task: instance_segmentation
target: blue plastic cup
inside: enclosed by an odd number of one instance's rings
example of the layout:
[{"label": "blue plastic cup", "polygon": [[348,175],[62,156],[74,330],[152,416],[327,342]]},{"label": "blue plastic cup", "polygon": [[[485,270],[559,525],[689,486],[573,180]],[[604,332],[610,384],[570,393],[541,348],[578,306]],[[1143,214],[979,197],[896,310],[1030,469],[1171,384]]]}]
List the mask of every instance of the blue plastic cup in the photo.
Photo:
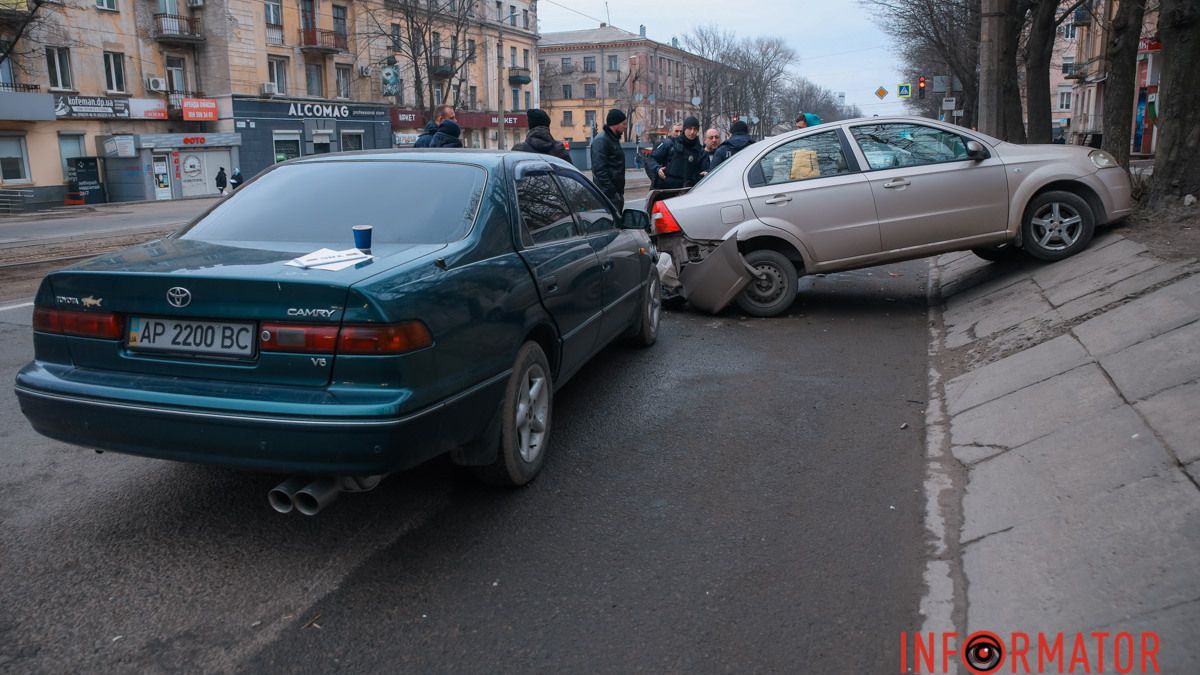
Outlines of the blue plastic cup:
[{"label": "blue plastic cup", "polygon": [[368,250],[371,248],[372,232],[373,229],[371,225],[356,225],[352,227],[355,247],[360,250]]}]

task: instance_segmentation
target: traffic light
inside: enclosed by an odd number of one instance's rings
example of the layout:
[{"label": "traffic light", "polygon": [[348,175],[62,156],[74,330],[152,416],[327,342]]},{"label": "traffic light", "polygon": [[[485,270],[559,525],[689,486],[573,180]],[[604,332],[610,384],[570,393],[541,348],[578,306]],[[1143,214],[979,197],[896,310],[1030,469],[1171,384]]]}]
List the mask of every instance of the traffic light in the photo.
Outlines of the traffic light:
[{"label": "traffic light", "polygon": [[925,98],[926,88],[926,80],[925,76],[919,76],[918,81],[918,97],[922,99]]}]

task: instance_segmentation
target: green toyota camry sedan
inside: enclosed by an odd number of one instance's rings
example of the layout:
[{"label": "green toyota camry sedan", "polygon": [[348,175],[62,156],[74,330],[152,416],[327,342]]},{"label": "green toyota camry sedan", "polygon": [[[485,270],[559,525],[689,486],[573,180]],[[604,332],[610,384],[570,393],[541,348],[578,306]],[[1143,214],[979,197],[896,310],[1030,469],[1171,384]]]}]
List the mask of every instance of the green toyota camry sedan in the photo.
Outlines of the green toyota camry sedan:
[{"label": "green toyota camry sedan", "polygon": [[343,488],[373,486],[379,477],[446,453],[493,484],[521,485],[535,478],[549,450],[554,393],[596,353],[618,337],[648,346],[656,341],[660,317],[660,284],[644,211],[618,211],[583,175],[563,161],[534,154],[457,150],[347,153],[293,160],[266,171],[175,234],[52,273],[40,284],[33,317],[35,359],[18,373],[15,389],[23,412],[40,434],[81,446],[151,457],[297,474],[270,495],[276,509],[315,513]]}]

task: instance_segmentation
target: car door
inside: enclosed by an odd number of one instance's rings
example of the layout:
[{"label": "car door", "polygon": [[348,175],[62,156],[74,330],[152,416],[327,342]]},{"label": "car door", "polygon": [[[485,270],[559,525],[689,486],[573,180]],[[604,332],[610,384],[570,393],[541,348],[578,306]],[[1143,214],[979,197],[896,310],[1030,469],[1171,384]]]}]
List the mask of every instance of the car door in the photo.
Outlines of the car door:
[{"label": "car door", "polygon": [[516,188],[522,257],[533,272],[542,301],[558,327],[563,346],[560,380],[567,377],[586,361],[596,347],[602,323],[603,305],[603,274],[600,261],[588,239],[579,231],[567,202],[554,179],[549,165],[544,163],[522,162],[516,166]]},{"label": "car door", "polygon": [[556,175],[579,226],[599,258],[603,275],[604,316],[600,336],[601,343],[605,344],[628,328],[638,315],[641,298],[639,291],[648,271],[648,258],[643,252],[645,248],[637,231],[618,229],[618,220],[610,204],[580,175],[561,169]]},{"label": "car door", "polygon": [[748,174],[747,195],[755,215],[766,224],[791,231],[802,240],[817,263],[871,255],[880,252],[880,240],[874,204],[868,180],[861,174],[847,144],[836,129],[798,137],[770,149],[752,165]]},{"label": "car door", "polygon": [[968,160],[965,137],[952,131],[933,126],[909,122],[852,125],[850,132],[863,157],[878,215],[882,247],[885,252],[995,234],[1007,229],[1009,197],[1005,168],[1001,160],[993,154],[982,160]]}]

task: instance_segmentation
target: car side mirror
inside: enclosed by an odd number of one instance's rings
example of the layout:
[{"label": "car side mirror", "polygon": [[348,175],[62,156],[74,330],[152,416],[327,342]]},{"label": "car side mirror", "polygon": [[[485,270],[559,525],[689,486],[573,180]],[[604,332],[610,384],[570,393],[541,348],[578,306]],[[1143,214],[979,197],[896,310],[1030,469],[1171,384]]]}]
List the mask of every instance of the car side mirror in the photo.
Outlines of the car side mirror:
[{"label": "car side mirror", "polygon": [[984,146],[981,143],[971,140],[966,143],[967,154],[967,158],[971,160],[978,161],[988,159],[990,155]]},{"label": "car side mirror", "polygon": [[648,232],[650,227],[650,222],[648,214],[644,211],[635,209],[627,209],[623,211],[620,225],[621,229],[630,229],[643,230]]}]

